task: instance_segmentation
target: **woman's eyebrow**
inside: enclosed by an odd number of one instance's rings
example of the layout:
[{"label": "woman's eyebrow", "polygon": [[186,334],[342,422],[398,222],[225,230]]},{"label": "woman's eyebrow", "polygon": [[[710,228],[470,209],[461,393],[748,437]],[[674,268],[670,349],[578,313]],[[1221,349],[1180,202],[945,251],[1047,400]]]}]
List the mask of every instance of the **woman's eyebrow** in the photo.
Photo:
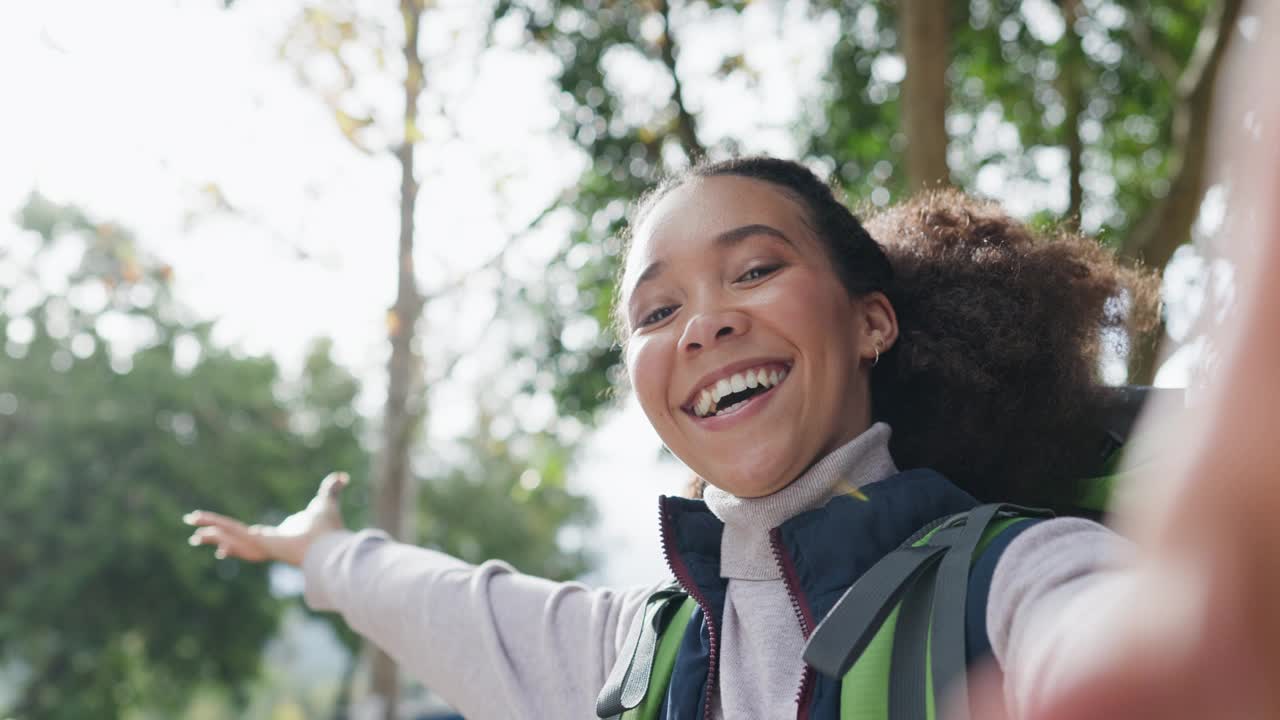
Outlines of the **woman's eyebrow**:
[{"label": "woman's eyebrow", "polygon": [[666,265],[664,261],[659,260],[648,265],[637,277],[629,292],[627,293],[628,301],[634,297],[636,291],[642,284],[655,278],[662,273]]},{"label": "woman's eyebrow", "polygon": [[[713,244],[720,248],[725,248],[735,246],[752,236],[763,235],[778,239],[794,248],[794,243],[782,232],[774,227],[762,224],[749,224],[725,231],[717,235],[713,240]],[[641,285],[659,276],[666,268],[666,262],[659,260],[648,265],[636,278],[627,295],[629,302]]]},{"label": "woman's eyebrow", "polygon": [[757,235],[764,235],[776,238],[794,247],[794,243],[783,233],[774,227],[762,224],[749,224],[722,232],[714,240],[714,244],[719,247],[730,247],[739,244],[749,237]]}]

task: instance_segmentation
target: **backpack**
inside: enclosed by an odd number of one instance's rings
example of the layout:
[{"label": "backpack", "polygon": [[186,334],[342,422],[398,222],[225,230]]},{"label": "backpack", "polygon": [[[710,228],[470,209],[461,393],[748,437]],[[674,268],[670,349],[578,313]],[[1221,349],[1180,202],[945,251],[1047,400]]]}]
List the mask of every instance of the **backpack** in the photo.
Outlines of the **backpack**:
[{"label": "backpack", "polygon": [[[949,690],[956,718],[968,718],[967,685],[956,681],[966,673],[965,607],[970,571],[994,538],[1017,523],[1054,516],[1050,511],[1007,504],[988,504],[929,523],[866,571],[845,593],[810,634],[803,655],[804,661],[822,674],[840,681],[840,720],[911,720],[935,718],[943,688]],[[597,700],[597,716],[625,720],[655,720],[661,710],[682,638],[697,604],[674,580],[650,596],[630,629],[621,654]],[[1076,514],[1097,519],[1101,515],[1117,478],[1121,452],[1144,403],[1157,392],[1149,387],[1119,387],[1097,422],[1101,433],[1098,471],[1085,483]]]}]

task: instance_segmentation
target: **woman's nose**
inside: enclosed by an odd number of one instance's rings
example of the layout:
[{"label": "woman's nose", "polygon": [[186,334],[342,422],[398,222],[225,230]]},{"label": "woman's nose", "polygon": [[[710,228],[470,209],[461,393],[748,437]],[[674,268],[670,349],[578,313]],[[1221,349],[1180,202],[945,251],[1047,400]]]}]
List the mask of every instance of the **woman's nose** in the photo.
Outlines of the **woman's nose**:
[{"label": "woman's nose", "polygon": [[680,349],[691,352],[710,347],[721,341],[744,334],[749,330],[749,319],[743,313],[735,312],[716,312],[699,314],[688,323],[680,341]]}]

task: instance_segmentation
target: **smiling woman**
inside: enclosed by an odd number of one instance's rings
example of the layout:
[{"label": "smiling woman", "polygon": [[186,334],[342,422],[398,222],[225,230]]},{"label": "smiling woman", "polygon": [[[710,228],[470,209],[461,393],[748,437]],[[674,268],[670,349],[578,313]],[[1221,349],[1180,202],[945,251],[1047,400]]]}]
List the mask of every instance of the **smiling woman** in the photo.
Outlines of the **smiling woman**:
[{"label": "smiling woman", "polygon": [[[865,228],[816,176],[795,163],[763,158],[743,158],[693,167],[647,195],[636,214],[617,321],[636,392],[646,412],[673,452],[701,477],[741,495],[767,494],[789,483],[807,466],[864,430],[873,418],[893,426],[892,455],[900,467],[933,467],[979,498],[1067,508],[1081,494],[1076,482],[1097,468],[1100,445],[1095,419],[1111,393],[1098,379],[1104,338],[1132,348],[1155,325],[1158,283],[1154,275],[1126,266],[1092,239],[1064,233],[1040,238],[994,205],[949,190],[923,195],[872,216]],[[750,347],[785,345],[779,364],[791,372],[798,357],[805,382],[805,417],[778,419],[763,442],[711,433],[746,419],[719,423],[720,377],[752,364]],[[677,393],[691,383],[717,404],[684,401],[670,413],[662,411],[659,382]],[[734,478],[745,474],[760,486],[751,490]],[[697,382],[678,374],[708,373]],[[793,450],[782,454],[770,442]]]},{"label": "smiling woman", "polygon": [[[471,717],[826,718],[881,708],[883,718],[920,718],[891,689],[890,674],[921,668],[928,651],[949,659],[929,676],[936,691],[955,690],[966,666],[994,655],[1011,698],[1031,698],[1047,666],[1028,650],[1053,627],[1053,599],[1094,587],[1124,543],[1101,526],[1078,518],[1030,519],[979,502],[1053,500],[1097,460],[1099,435],[1079,428],[1105,393],[1098,380],[1098,355],[1104,334],[1150,321],[1154,282],[1084,238],[1041,239],[991,205],[948,192],[926,196],[872,219],[870,233],[822,181],[800,164],[769,158],[745,158],[696,166],[642,198],[633,221],[617,312],[630,380],[645,415],[672,452],[708,483],[703,500],[661,498],[659,518],[665,556],[675,583],[617,591],[554,583],[522,575],[498,560],[474,567],[439,553],[398,544],[376,531],[344,531],[334,501],[346,478],[329,479],[312,506],[279,528],[248,528],[211,512],[194,514],[195,543],[217,544],[224,554],[301,564],[313,608],[338,610],[353,627],[386,648],[407,670]],[[818,624],[849,615],[843,596],[863,592],[904,544],[932,542],[911,557],[935,558],[963,538],[974,545],[918,572],[938,585],[948,623],[907,613],[935,603],[912,588],[902,600],[901,631],[886,630],[896,660],[870,676],[849,677],[810,657],[805,643],[832,635]],[[931,639],[935,625],[948,633],[946,642]]]}]

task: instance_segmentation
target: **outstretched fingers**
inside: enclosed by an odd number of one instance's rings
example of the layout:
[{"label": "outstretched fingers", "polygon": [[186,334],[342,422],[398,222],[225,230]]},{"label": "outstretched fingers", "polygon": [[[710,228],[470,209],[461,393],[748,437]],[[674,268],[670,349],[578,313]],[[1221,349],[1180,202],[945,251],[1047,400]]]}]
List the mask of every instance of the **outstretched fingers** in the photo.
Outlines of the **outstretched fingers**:
[{"label": "outstretched fingers", "polygon": [[245,530],[246,526],[241,522],[231,517],[208,511],[197,510],[182,516],[185,523],[199,527],[216,527],[230,531]]},{"label": "outstretched fingers", "polygon": [[196,527],[188,542],[193,546],[212,545],[216,547],[215,556],[219,558],[235,557],[253,562],[276,560],[299,566],[313,539],[324,532],[343,529],[339,498],[341,491],[351,482],[347,473],[335,472],[325,477],[315,495],[306,508],[287,517],[277,526],[257,525],[247,526],[237,519],[217,513],[199,510],[186,514],[183,521]]},{"label": "outstretched fingers", "polygon": [[247,526],[243,523],[230,517],[207,511],[194,511],[183,517],[185,522],[196,527],[188,542],[193,546],[210,545],[216,546],[215,557],[222,558],[235,557],[253,562],[259,562],[266,559],[267,555],[259,542],[264,530],[261,526]]}]

